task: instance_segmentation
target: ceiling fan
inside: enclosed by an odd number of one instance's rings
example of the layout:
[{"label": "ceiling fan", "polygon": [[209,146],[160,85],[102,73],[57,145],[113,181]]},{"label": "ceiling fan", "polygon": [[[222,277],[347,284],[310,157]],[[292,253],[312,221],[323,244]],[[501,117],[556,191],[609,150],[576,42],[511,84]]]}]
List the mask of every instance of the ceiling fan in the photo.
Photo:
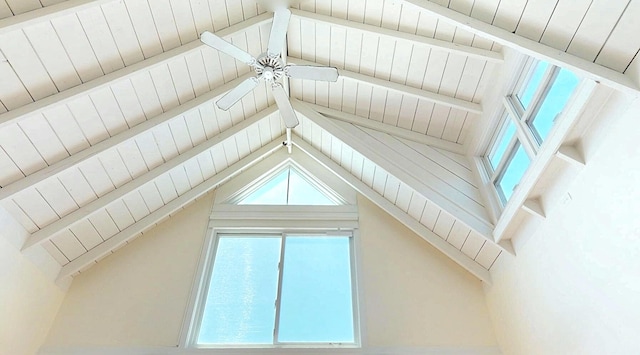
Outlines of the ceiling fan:
[{"label": "ceiling fan", "polygon": [[275,100],[285,124],[286,128],[293,128],[299,123],[288,96],[282,84],[278,82],[283,76],[294,78],[321,81],[338,81],[338,72],[336,68],[332,67],[297,65],[285,65],[281,55],[284,45],[291,11],[283,6],[279,6],[274,9],[273,22],[267,48],[267,52],[263,53],[256,58],[244,50],[207,31],[201,34],[201,41],[206,44],[252,67],[258,77],[252,77],[245,80],[218,100],[216,104],[221,110],[227,110],[259,85],[261,79],[270,84]]}]

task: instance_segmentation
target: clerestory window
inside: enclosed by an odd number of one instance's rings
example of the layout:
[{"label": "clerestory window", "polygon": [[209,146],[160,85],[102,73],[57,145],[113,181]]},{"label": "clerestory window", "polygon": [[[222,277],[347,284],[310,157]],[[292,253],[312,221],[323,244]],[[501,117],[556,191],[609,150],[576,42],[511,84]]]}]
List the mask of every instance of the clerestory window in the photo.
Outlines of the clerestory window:
[{"label": "clerestory window", "polygon": [[580,81],[578,77],[568,70],[554,66],[542,61],[529,61],[526,66],[513,93],[505,97],[502,118],[485,154],[485,163],[492,184],[499,199],[503,205],[507,203],[542,145],[552,131],[554,124],[562,115]]}]

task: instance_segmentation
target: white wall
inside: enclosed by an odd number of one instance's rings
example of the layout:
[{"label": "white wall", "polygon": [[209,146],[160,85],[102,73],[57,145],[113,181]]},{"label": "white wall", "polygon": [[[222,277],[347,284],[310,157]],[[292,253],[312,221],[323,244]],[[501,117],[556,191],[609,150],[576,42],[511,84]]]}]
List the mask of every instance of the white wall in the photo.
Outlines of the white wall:
[{"label": "white wall", "polygon": [[21,253],[20,248],[28,233],[12,219],[4,209],[0,207],[0,286],[0,342],[0,354],[13,355],[34,354],[43,342],[65,295],[65,291],[54,284],[55,273],[59,267],[43,250],[37,250],[28,255]]},{"label": "white wall", "polygon": [[[159,347],[152,351],[163,352],[162,347],[175,347],[178,343],[179,333],[193,277],[203,243],[211,201],[211,196],[199,201],[75,278],[45,344],[44,351],[64,353],[79,347]],[[437,353],[446,350],[462,350],[456,353],[496,353],[496,343],[484,297],[481,282],[437,251],[375,206],[360,198],[360,217],[365,307],[365,340],[369,346],[379,348],[432,349]],[[80,354],[89,350],[77,350]]]},{"label": "white wall", "polygon": [[[563,201],[547,213],[548,217],[543,221],[530,219],[521,226],[520,234],[516,236],[517,258],[503,254],[492,268],[493,286],[486,286],[486,295],[500,345],[505,354],[623,354],[640,353],[640,238],[640,101],[636,101],[626,114],[607,113],[599,118],[599,124],[591,128],[591,136],[604,135],[604,140],[586,136],[584,143],[587,166],[583,169],[558,169],[558,175],[569,175],[570,179],[560,176],[560,180],[572,182],[563,186]],[[624,104],[624,100],[617,100],[611,109]]]}]

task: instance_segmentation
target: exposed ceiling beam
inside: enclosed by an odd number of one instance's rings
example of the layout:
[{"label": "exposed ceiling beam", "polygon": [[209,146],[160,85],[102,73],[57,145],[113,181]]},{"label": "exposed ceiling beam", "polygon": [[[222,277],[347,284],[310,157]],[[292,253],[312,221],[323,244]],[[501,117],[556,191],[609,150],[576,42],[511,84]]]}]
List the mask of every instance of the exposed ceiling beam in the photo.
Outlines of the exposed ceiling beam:
[{"label": "exposed ceiling beam", "polygon": [[217,145],[221,144],[226,140],[242,132],[248,127],[268,117],[276,112],[275,106],[272,106],[243,121],[208,140],[175,157],[131,181],[106,194],[71,213],[33,233],[31,237],[26,240],[23,249],[25,250],[49,240],[56,235],[61,232],[104,208],[164,174],[205,152]]},{"label": "exposed ceiling beam", "polygon": [[428,0],[404,0],[405,3],[411,4],[422,10],[426,11],[444,21],[475,34],[516,50],[532,57],[546,61],[554,65],[568,69],[580,75],[584,76],[621,91],[635,95],[640,94],[640,84],[627,75],[557,49],[526,38],[516,34],[455,11]]},{"label": "exposed ceiling beam", "polygon": [[488,50],[467,46],[446,41],[393,30],[357,22],[295,9],[291,9],[292,15],[301,19],[309,20],[328,24],[332,26],[369,33],[379,36],[407,42],[416,45],[430,48],[464,56],[477,58],[491,62],[502,63],[504,59],[502,54]]},{"label": "exposed ceiling beam", "polygon": [[[441,94],[431,92],[405,85],[346,70],[347,69],[339,69],[339,76],[346,78],[395,92],[400,94],[446,106],[467,111],[476,114],[482,114],[482,108],[480,104],[464,100]],[[292,64],[303,65],[324,65],[296,58],[289,57],[288,62]]]},{"label": "exposed ceiling beam", "polygon": [[90,265],[139,234],[144,232],[164,219],[210,191],[216,188],[246,169],[283,147],[281,143],[286,137],[282,136],[273,140],[271,144],[266,145],[252,153],[190,190],[115,235],[64,266],[59,273],[58,280],[68,277]]},{"label": "exposed ceiling beam", "polygon": [[114,2],[114,0],[68,0],[59,3],[34,10],[21,14],[0,20],[0,35],[34,25],[41,23],[50,21],[55,18],[78,12],[86,9],[103,5],[110,2]]},{"label": "exposed ceiling beam", "polygon": [[459,154],[465,154],[465,147],[461,144],[455,143],[416,132],[406,129],[394,126],[370,119],[354,115],[314,104],[304,103],[314,110],[327,116],[346,122],[354,124],[405,139],[433,147],[442,149]]},{"label": "exposed ceiling beam", "polygon": [[[204,47],[208,47],[197,40],[145,60],[69,89],[42,99],[0,115],[0,128],[12,123],[17,122],[33,115],[42,113],[46,110],[52,107],[65,104],[76,99],[87,95],[94,91],[110,86],[120,81],[125,80],[141,72],[148,71],[157,66],[164,65],[178,57],[182,57],[193,51],[198,50]],[[273,19],[271,14],[265,13],[216,32],[216,34],[224,38],[232,36],[238,33],[241,33],[254,26],[270,22]]]},{"label": "exposed ceiling beam", "polygon": [[338,164],[303,140],[303,138],[294,139],[294,145],[331,171],[371,201],[410,229],[437,249],[449,257],[455,262],[484,282],[491,283],[491,277],[489,271],[484,268],[480,265],[440,237],[409,215],[393,204],[343,168]]},{"label": "exposed ceiling beam", "polygon": [[[322,128],[334,137],[343,142],[404,183],[464,224],[489,240],[493,240],[493,226],[486,216],[480,216],[465,205],[469,199],[464,199],[450,193],[443,193],[439,185],[436,187],[435,182],[430,182],[411,173],[412,165],[407,159],[394,151],[386,150],[380,150],[381,143],[376,141],[372,138],[368,139],[359,134],[347,129],[319,113],[306,104],[294,99],[292,102],[295,110]],[[451,188],[446,192],[457,192]]]},{"label": "exposed ceiling beam", "polygon": [[236,86],[251,75],[251,73],[243,76],[170,110],[160,115],[145,121],[129,129],[100,142],[49,166],[12,183],[0,189],[0,202],[13,196],[18,193],[36,185],[45,180],[52,177],[97,155],[104,151],[115,147],[127,141],[152,130],[162,124],[170,121],[175,118],[180,117],[192,110],[197,109],[202,105],[222,95]]}]

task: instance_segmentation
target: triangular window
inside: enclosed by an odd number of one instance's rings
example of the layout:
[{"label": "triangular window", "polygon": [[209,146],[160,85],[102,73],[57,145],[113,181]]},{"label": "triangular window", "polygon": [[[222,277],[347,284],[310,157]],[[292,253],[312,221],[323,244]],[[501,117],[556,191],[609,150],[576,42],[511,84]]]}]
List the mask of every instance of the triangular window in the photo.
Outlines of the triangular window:
[{"label": "triangular window", "polygon": [[332,192],[315,182],[314,179],[291,165],[288,165],[282,170],[268,178],[263,182],[247,190],[237,198],[234,202],[239,205],[338,205],[342,204],[339,198]]}]

